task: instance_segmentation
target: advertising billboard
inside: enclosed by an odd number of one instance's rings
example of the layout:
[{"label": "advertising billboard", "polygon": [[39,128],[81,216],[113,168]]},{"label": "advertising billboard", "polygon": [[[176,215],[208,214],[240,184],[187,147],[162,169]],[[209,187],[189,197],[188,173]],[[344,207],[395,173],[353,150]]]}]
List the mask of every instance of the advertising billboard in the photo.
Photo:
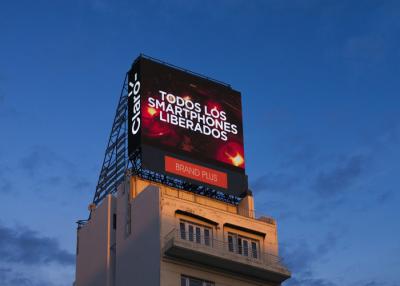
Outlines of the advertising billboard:
[{"label": "advertising billboard", "polygon": [[144,168],[190,181],[199,184],[203,184],[230,194],[240,195],[247,190],[247,178],[245,174],[245,164],[242,119],[241,94],[228,86],[161,63],[144,57],[139,57],[134,63],[128,74],[128,111],[129,155],[140,149]]}]

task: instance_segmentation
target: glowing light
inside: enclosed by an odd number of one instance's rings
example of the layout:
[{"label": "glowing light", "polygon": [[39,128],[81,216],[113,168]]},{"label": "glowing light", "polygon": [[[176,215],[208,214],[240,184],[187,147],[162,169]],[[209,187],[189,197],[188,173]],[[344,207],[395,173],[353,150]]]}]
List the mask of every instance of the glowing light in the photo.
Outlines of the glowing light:
[{"label": "glowing light", "polygon": [[239,166],[243,164],[244,162],[244,158],[238,153],[237,152],[235,156],[232,156],[227,153],[226,154],[231,161],[234,166]]},{"label": "glowing light", "polygon": [[149,115],[154,116],[157,112],[157,110],[156,109],[152,107],[148,107],[147,110],[148,114],[151,114]]},{"label": "glowing light", "polygon": [[182,98],[186,101],[192,100],[191,99],[191,97],[190,96],[186,96]]}]

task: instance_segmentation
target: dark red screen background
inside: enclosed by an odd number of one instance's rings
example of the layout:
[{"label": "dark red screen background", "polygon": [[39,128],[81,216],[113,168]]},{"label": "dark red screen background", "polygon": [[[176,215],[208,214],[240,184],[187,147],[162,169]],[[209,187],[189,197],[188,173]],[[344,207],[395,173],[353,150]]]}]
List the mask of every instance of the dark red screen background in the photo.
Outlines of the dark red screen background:
[{"label": "dark red screen background", "polygon": [[[164,150],[196,159],[211,164],[216,164],[221,167],[227,168],[244,173],[245,168],[243,138],[241,97],[240,93],[227,86],[217,83],[153,61],[142,59],[141,68],[141,114],[142,118],[141,139],[143,144],[151,145]],[[162,90],[183,98],[189,98],[195,102],[199,102],[202,106],[206,104],[209,109],[214,108],[225,111],[227,119],[226,121],[236,125],[238,130],[237,134],[227,133],[227,141],[214,138],[210,135],[206,135],[171,124],[160,120],[159,115],[160,110],[148,107],[148,98],[151,97],[162,100],[159,91]]]}]

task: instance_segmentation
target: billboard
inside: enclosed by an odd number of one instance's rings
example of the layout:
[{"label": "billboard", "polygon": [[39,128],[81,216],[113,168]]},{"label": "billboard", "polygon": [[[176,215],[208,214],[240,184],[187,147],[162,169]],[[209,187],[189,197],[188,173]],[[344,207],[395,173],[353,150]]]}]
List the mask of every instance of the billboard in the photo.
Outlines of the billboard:
[{"label": "billboard", "polygon": [[241,94],[228,86],[159,62],[140,56],[134,63],[128,74],[128,147],[130,156],[140,150],[142,158],[142,164],[144,168],[197,183],[206,185],[233,195],[240,195],[247,190],[247,178],[245,174],[245,164],[242,119]]}]

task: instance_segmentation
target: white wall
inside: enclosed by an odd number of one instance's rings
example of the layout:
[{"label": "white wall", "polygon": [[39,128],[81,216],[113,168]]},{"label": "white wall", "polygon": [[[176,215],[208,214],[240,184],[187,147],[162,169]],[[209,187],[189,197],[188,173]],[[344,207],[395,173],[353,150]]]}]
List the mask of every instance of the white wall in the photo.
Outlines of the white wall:
[{"label": "white wall", "polygon": [[118,217],[117,232],[117,281],[116,286],[160,286],[160,215],[159,213],[160,195],[158,187],[151,185],[147,187],[131,201],[131,231],[130,235],[126,235],[125,228],[128,199],[128,191],[124,194],[118,197],[118,208],[121,208],[118,213]]},{"label": "white wall", "polygon": [[114,241],[112,241],[113,236],[112,223],[112,214],[116,211],[115,198],[109,195],[103,201],[92,213],[89,221],[78,230],[78,244],[79,251],[76,260],[76,286],[114,286],[110,284],[110,255],[109,250]]}]

